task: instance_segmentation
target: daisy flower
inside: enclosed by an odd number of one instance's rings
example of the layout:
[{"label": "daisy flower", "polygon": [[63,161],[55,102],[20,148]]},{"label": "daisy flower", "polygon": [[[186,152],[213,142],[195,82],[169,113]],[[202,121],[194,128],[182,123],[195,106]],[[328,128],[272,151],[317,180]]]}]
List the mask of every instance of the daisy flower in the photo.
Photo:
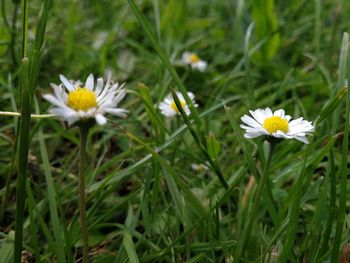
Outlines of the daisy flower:
[{"label": "daisy flower", "polygon": [[208,164],[204,164],[200,163],[201,164],[192,163],[191,166],[192,170],[196,172],[203,172],[209,170],[208,166],[206,165]]},{"label": "daisy flower", "polygon": [[200,58],[197,54],[189,52],[184,52],[182,56],[182,62],[183,64],[190,65],[192,69],[196,69],[202,72],[206,70],[207,66],[207,62],[200,59]]},{"label": "daisy flower", "polygon": [[249,111],[252,117],[245,115],[240,118],[244,124],[242,124],[239,126],[247,131],[244,135],[245,138],[254,138],[258,137],[262,135],[271,136],[277,138],[292,139],[296,139],[302,142],[307,144],[308,142],[306,135],[310,135],[314,130],[312,123],[303,119],[302,117],[291,121],[291,116],[285,115],[285,111],[281,109],[272,112],[270,108],[264,109],[258,109],[254,111]]},{"label": "daisy flower", "polygon": [[95,85],[93,74],[90,74],[87,79],[85,85],[81,85],[81,81],[70,81],[65,76],[60,75],[61,85],[51,84],[55,94],[47,94],[43,95],[44,98],[55,106],[49,112],[58,116],[67,122],[69,126],[78,121],[94,118],[99,125],[104,125],[107,121],[104,115],[108,113],[122,118],[126,117],[127,110],[117,107],[120,101],[125,97],[126,93],[125,89],[123,88],[124,84],[120,86],[116,83],[111,83],[109,76],[105,84],[102,78],[98,78]]},{"label": "daisy flower", "polygon": [[[161,113],[167,117],[171,117],[181,113],[180,112],[176,105],[171,93],[159,104],[159,108],[161,111]],[[176,92],[176,94],[180,102],[182,107],[187,115],[191,114],[190,113],[190,110],[183,96],[180,92]],[[192,102],[192,103],[195,107],[199,106],[195,103],[194,97],[195,98],[194,94],[191,92],[187,93]]]}]

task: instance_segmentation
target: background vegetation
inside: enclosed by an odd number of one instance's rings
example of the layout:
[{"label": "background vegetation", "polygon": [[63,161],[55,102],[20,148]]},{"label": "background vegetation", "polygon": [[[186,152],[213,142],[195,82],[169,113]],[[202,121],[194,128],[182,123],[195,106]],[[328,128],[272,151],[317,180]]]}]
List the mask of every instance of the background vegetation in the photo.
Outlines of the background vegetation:
[{"label": "background vegetation", "polygon": [[[41,65],[35,87],[32,113],[47,113],[50,105],[42,99],[42,94],[51,92],[50,83],[59,83],[58,74],[84,81],[90,72],[102,77],[111,72],[114,80],[126,84],[129,94],[121,106],[131,111],[126,120],[114,118],[104,127],[94,126],[88,139],[87,211],[89,228],[91,261],[97,262],[349,262],[349,222],[346,189],[348,182],[348,109],[345,105],[347,95],[344,86],[347,73],[347,39],[343,40],[343,52],[340,56],[343,35],[350,27],[350,2],[339,0],[291,0],[287,1],[259,0],[242,1],[172,0],[115,1],[111,0],[62,1],[46,1],[49,6],[40,13],[42,1],[29,1],[28,18],[28,49],[31,60],[42,35],[44,42],[41,52]],[[74,262],[81,258],[81,246],[78,204],[78,128],[70,128],[56,119],[33,119],[29,130],[30,146],[27,169],[24,233],[24,250],[29,262]],[[240,250],[256,187],[254,176],[258,179],[264,167],[269,146],[262,138],[251,141],[242,138],[243,131],[238,128],[239,118],[249,110],[263,107],[284,108],[289,115],[317,122],[316,131],[309,145],[289,140],[278,144],[270,169],[270,185],[277,209],[277,218],[271,219],[264,198],[260,201],[250,234]],[[0,111],[20,111],[20,75],[22,32],[20,1],[1,0],[2,18],[0,24]],[[0,116],[0,193],[1,199],[0,262],[12,262],[16,204],[15,140],[18,126],[16,117]],[[199,117],[186,124],[181,116],[167,120],[155,107],[172,89],[181,89],[182,85],[196,95]],[[209,63],[204,74],[178,64],[183,51],[193,51]],[[46,33],[37,34],[39,18],[47,15]],[[193,169],[192,164],[203,164],[210,169]],[[176,79],[173,64],[180,79]],[[219,178],[221,173],[227,185]]]}]

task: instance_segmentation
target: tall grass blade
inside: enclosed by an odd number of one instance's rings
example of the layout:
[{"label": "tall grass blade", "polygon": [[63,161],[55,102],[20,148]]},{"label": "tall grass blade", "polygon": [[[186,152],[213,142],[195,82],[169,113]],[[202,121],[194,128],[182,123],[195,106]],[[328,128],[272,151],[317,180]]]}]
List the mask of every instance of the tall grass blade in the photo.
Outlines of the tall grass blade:
[{"label": "tall grass blade", "polygon": [[[340,169],[339,174],[340,181],[339,182],[340,190],[339,205],[337,213],[337,222],[332,253],[332,258],[331,262],[335,263],[339,262],[339,255],[341,248],[341,244],[343,235],[343,231],[345,220],[346,211],[347,191],[347,180],[348,170],[347,166],[348,164],[349,142],[349,130],[350,108],[350,94],[348,91],[346,99],[346,104],[345,119],[344,132],[342,146],[342,156]],[[346,46],[346,50],[348,50],[349,42],[349,35],[346,33],[344,33],[344,41]],[[344,58],[340,58],[345,60],[347,65],[348,59],[348,53],[346,53]],[[346,82],[346,88],[348,86]]]},{"label": "tall grass blade", "polygon": [[46,145],[44,139],[44,135],[42,129],[39,129],[38,136],[40,146],[41,156],[43,162],[43,166],[47,188],[47,194],[49,205],[50,213],[50,217],[52,221],[54,234],[56,239],[55,243],[57,247],[56,251],[57,251],[56,255],[58,263],[62,263],[66,262],[65,249],[64,250],[65,244],[64,240],[62,236],[63,232],[59,217],[57,210],[57,205],[56,196],[57,194],[55,190],[53,179],[51,173],[51,169],[49,161],[48,156]]},{"label": "tall grass blade", "polygon": [[27,163],[29,147],[29,136],[30,124],[31,104],[31,100],[28,79],[28,70],[29,64],[27,58],[23,58],[21,66],[21,114],[19,127],[19,131],[18,156],[18,169],[17,176],[16,199],[16,213],[15,236],[14,263],[18,263],[22,261],[21,260],[23,233],[24,215],[26,194],[25,193],[25,186],[27,178]]}]

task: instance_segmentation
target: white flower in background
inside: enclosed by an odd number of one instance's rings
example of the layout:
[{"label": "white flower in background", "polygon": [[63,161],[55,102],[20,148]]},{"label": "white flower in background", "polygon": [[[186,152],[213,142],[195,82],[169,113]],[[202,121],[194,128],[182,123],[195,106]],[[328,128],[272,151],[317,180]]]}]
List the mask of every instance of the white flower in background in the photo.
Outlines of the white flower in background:
[{"label": "white flower in background", "polygon": [[189,52],[184,52],[182,56],[182,62],[183,64],[190,65],[192,69],[196,69],[202,72],[206,70],[207,66],[207,62],[200,59],[200,58],[197,54]]},{"label": "white flower in background", "polygon": [[[180,112],[176,105],[171,93],[159,104],[159,108],[161,111],[161,113],[167,117],[171,117],[181,113]],[[180,102],[182,107],[187,115],[191,113],[189,108],[183,96],[180,92],[176,92],[176,94]],[[192,92],[188,92],[187,94],[191,100],[192,104],[196,107],[198,106],[195,102],[194,98],[195,98],[194,94]]]},{"label": "white flower in background", "polygon": [[199,173],[202,172],[209,170],[209,169],[207,165],[208,164],[201,164],[203,163],[198,164],[195,163],[191,164],[191,166],[192,170]]},{"label": "white flower in background", "polygon": [[242,124],[239,126],[247,131],[244,135],[245,138],[255,138],[262,135],[271,136],[277,138],[292,139],[296,139],[304,143],[308,143],[306,135],[310,135],[314,130],[312,123],[303,119],[302,117],[291,121],[291,116],[285,115],[285,111],[281,109],[272,112],[270,108],[264,109],[258,109],[254,111],[249,111],[252,117],[245,115],[240,118],[244,124]]},{"label": "white flower in background", "polygon": [[60,75],[61,85],[51,84],[55,94],[47,94],[43,95],[44,98],[55,106],[55,107],[50,110],[51,113],[63,118],[70,125],[80,120],[85,120],[93,117],[99,125],[104,125],[107,121],[104,115],[107,113],[124,118],[128,110],[120,108],[117,108],[118,103],[125,97],[126,93],[125,89],[123,88],[124,84],[120,86],[116,83],[111,83],[109,76],[105,84],[102,78],[98,78],[96,84],[94,82],[94,77],[91,73],[88,77],[84,86],[82,86],[80,81],[70,81],[62,75]]}]

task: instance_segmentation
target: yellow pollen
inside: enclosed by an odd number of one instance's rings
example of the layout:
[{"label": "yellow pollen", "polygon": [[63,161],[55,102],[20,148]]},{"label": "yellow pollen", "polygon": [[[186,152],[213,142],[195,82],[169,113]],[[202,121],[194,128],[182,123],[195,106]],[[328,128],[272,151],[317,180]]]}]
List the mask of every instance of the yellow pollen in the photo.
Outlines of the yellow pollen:
[{"label": "yellow pollen", "polygon": [[[175,103],[174,99],[171,103],[171,105],[170,105],[172,109],[174,109],[178,114],[179,112],[179,110]],[[181,106],[183,109],[186,105],[186,102],[184,100],[180,100]]]},{"label": "yellow pollen", "polygon": [[191,63],[196,63],[200,61],[200,60],[199,56],[195,54],[191,54],[189,59]]},{"label": "yellow pollen", "polygon": [[288,121],[277,116],[273,116],[264,120],[263,127],[271,134],[277,132],[277,131],[288,132],[289,128]]},{"label": "yellow pollen", "polygon": [[96,107],[97,107],[97,101],[95,92],[89,90],[85,87],[80,89],[80,87],[75,90],[69,93],[68,96],[67,103],[69,107],[74,109],[75,110],[81,110],[86,111],[91,108]]}]

